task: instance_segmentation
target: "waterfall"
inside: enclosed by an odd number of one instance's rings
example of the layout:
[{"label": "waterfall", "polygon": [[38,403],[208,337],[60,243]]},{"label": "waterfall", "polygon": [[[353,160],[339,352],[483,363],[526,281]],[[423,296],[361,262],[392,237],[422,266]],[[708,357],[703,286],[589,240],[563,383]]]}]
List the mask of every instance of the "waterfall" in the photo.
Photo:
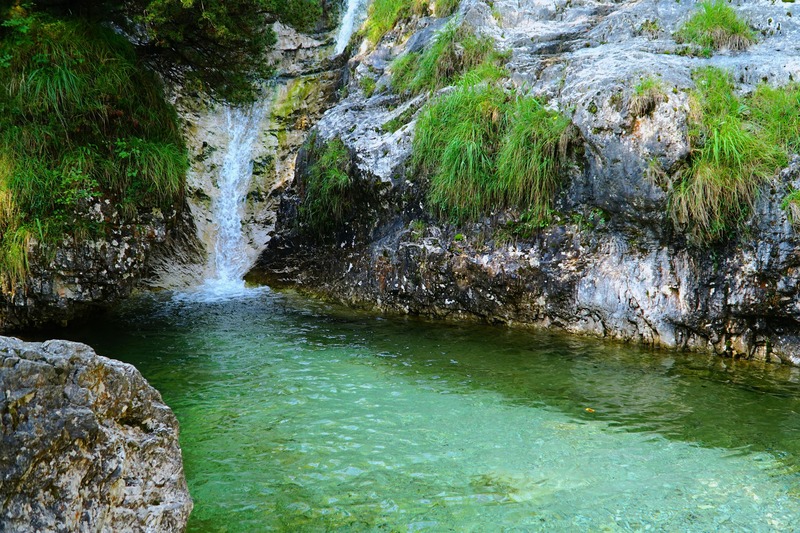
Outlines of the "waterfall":
[{"label": "waterfall", "polygon": [[264,98],[247,107],[225,107],[222,115],[227,141],[216,181],[216,190],[212,197],[210,213],[215,229],[214,245],[206,269],[209,275],[202,285],[192,292],[179,297],[210,301],[243,295],[245,288],[243,277],[252,265],[242,227],[246,196],[250,187],[253,173],[253,159],[262,122],[269,106],[270,98]]},{"label": "waterfall", "polygon": [[346,47],[351,37],[355,30],[365,19],[369,0],[347,0],[347,9],[342,20],[336,39],[335,52],[337,55],[342,53]]}]

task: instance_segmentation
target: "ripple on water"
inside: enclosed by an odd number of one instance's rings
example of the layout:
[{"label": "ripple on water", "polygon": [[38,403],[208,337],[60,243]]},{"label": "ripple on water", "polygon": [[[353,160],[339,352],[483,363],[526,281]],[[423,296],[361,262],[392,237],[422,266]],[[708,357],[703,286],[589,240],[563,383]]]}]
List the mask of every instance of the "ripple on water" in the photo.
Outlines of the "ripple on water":
[{"label": "ripple on water", "polygon": [[800,387],[796,370],[655,352],[562,337],[471,326],[433,325],[409,320],[383,321],[264,290],[248,292],[245,298],[200,299],[160,297],[135,305],[108,323],[74,334],[104,352],[136,364],[179,416],[187,476],[196,505],[190,526],[193,531],[401,530],[410,531],[579,530],[800,530],[800,415]]}]

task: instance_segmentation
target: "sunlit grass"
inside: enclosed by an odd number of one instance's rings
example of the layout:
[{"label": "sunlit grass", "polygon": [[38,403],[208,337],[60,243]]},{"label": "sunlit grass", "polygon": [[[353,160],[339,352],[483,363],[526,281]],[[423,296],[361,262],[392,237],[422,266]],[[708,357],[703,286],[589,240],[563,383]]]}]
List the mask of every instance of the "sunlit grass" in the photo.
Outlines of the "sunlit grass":
[{"label": "sunlit grass", "polygon": [[686,230],[691,240],[703,244],[713,242],[730,235],[740,227],[752,210],[761,183],[787,162],[786,152],[771,137],[764,125],[752,119],[746,103],[735,94],[732,81],[726,72],[715,68],[706,68],[697,71],[694,76],[697,88],[692,95],[692,108],[690,139],[692,150],[689,164],[672,192],[670,204],[672,218],[678,226]]},{"label": "sunlit grass", "polygon": [[465,81],[449,92],[435,99],[419,116],[413,146],[414,162],[418,171],[431,177],[428,201],[433,210],[451,220],[458,222],[477,219],[505,207],[512,207],[525,212],[530,219],[538,222],[548,217],[558,184],[562,161],[566,158],[569,120],[558,113],[544,108],[535,98],[511,96],[494,84],[473,84]]},{"label": "sunlit grass", "polygon": [[414,52],[401,55],[392,65],[392,85],[395,91],[416,93],[435,90],[453,84],[466,72],[473,71],[473,76],[479,76],[484,80],[495,80],[507,74],[502,66],[507,57],[495,49],[493,40],[488,37],[479,37],[468,27],[451,22],[437,34],[430,45],[422,52]]},{"label": "sunlit grass", "polygon": [[693,15],[678,31],[675,36],[678,41],[693,43],[708,51],[724,49],[735,50],[744,50],[756,41],[755,33],[748,25],[725,0],[706,0],[700,3],[699,8]]}]

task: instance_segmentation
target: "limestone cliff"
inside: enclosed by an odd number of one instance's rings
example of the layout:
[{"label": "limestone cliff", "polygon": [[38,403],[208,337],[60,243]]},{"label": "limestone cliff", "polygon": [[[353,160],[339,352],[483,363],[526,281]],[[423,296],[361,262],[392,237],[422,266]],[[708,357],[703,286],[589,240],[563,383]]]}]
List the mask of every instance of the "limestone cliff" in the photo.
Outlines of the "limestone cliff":
[{"label": "limestone cliff", "polygon": [[[500,211],[472,224],[453,225],[435,216],[425,204],[427,182],[415,175],[409,161],[416,119],[429,96],[406,97],[391,89],[391,61],[410,51],[424,49],[447,21],[430,17],[406,19],[374,46],[362,42],[350,60],[347,96],[324,114],[315,128],[315,145],[339,137],[350,152],[349,173],[362,193],[340,227],[330,229],[329,240],[319,241],[303,233],[297,214],[315,147],[300,151],[294,186],[284,194],[277,229],[252,276],[271,282],[289,284],[342,301],[388,311],[527,324],[669,347],[695,349],[800,364],[800,307],[798,237],[780,203],[800,182],[800,163],[796,158],[764,185],[742,233],[723,242],[705,246],[690,243],[668,217],[669,190],[676,185],[672,176],[690,157],[689,125],[692,72],[709,65],[730,71],[741,95],[753,91],[759,82],[779,86],[800,78],[800,11],[794,4],[761,0],[731,3],[757,32],[757,42],[746,51],[720,51],[708,57],[688,53],[673,36],[698,5],[671,1],[464,0],[453,20],[493,39],[498,49],[510,51],[504,88],[534,95],[567,114],[580,132],[582,157],[567,171],[556,198],[554,222],[528,238],[507,238],[501,231],[514,214]],[[636,82],[655,75],[667,90],[646,114],[632,111]]]}]

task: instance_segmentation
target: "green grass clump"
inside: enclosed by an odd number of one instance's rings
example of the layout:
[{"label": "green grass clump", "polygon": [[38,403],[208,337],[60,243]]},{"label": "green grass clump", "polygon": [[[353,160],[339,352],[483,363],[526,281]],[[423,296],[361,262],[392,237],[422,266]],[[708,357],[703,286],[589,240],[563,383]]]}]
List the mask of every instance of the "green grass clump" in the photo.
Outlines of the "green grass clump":
[{"label": "green grass clump", "polygon": [[424,110],[418,120],[413,146],[415,161],[419,169],[431,175],[431,181],[428,199],[431,206],[442,214],[454,220],[476,219],[495,204],[495,156],[500,147],[507,120],[507,96],[501,89],[493,86],[472,86],[464,84],[447,94],[437,99]]},{"label": "green grass clump", "polygon": [[724,0],[705,0],[700,5],[699,9],[678,31],[675,35],[676,39],[680,42],[694,43],[703,49],[703,55],[710,55],[712,50],[728,49],[733,50],[744,50],[756,41],[755,34],[746,21],[739,17],[735,10]]},{"label": "green grass clump", "polygon": [[696,72],[694,76],[697,88],[692,95],[692,111],[690,133],[691,152],[689,165],[672,192],[670,203],[672,219],[678,227],[686,229],[694,242],[704,244],[717,241],[739,228],[749,214],[756,198],[759,184],[787,161],[786,153],[775,143],[762,125],[750,117],[748,107],[735,93],[731,78],[726,72],[715,68],[704,68]]},{"label": "green grass clump", "polygon": [[165,102],[160,82],[137,61],[131,43],[111,30],[77,19],[58,19],[14,9],[0,31],[0,203],[1,259],[7,287],[22,281],[30,241],[47,244],[70,234],[80,238],[102,231],[102,222],[92,221],[86,212],[93,199],[108,199],[127,216],[140,210],[174,205],[181,194],[188,162],[174,109]]},{"label": "green grass clump", "polygon": [[640,117],[651,114],[660,103],[665,102],[667,98],[662,81],[659,79],[651,76],[643,79],[635,86],[633,96],[630,103],[629,108],[630,113],[635,117]]},{"label": "green grass clump", "polygon": [[800,84],[793,83],[787,86],[779,88],[774,88],[764,84],[760,85],[749,100],[749,104],[752,120],[762,127],[764,133],[772,143],[779,145],[788,153],[800,153]]},{"label": "green grass clump", "polygon": [[561,163],[566,155],[568,120],[555,112],[547,110],[533,98],[525,97],[512,98],[500,88],[491,84],[471,84],[464,81],[452,91],[437,98],[422,112],[417,124],[413,147],[415,165],[419,171],[430,176],[428,203],[439,214],[457,222],[476,219],[499,208],[513,207],[527,213],[531,220],[540,220],[548,216],[557,185]]},{"label": "green grass clump", "polygon": [[359,84],[365,96],[369,98],[373,95],[377,87],[377,83],[375,79],[369,76],[364,76],[359,80]]},{"label": "green grass clump", "polygon": [[493,81],[507,74],[501,65],[508,57],[495,50],[493,40],[488,37],[479,37],[469,28],[450,23],[437,34],[432,43],[424,52],[406,54],[398,58],[392,65],[393,78],[392,83],[395,90],[399,92],[408,91],[415,94],[425,91],[433,91],[452,84],[467,72],[472,72],[472,76],[484,80]]},{"label": "green grass clump", "polygon": [[377,43],[388,32],[395,27],[398,22],[409,17],[413,14],[421,16],[427,14],[428,10],[428,2],[425,0],[374,0],[369,9],[367,19],[361,31],[366,38],[372,43]]},{"label": "green grass clump", "polygon": [[800,225],[800,190],[792,190],[784,199],[781,206],[786,213],[788,218],[792,225],[796,228]]},{"label": "green grass clump", "polygon": [[497,199],[505,205],[515,206],[526,210],[527,221],[536,224],[548,220],[552,211],[552,202],[558,187],[562,162],[566,159],[569,140],[569,128],[571,121],[563,115],[545,108],[535,98],[516,98],[511,110],[509,127],[505,135],[497,160],[497,174],[494,186]]},{"label": "green grass clump", "polygon": [[338,137],[329,141],[319,150],[316,146],[316,137],[309,141],[311,148],[311,157],[314,161],[307,170],[301,193],[302,200],[299,209],[299,219],[314,236],[321,237],[343,222],[353,194],[351,178],[348,171],[350,156],[348,149]]},{"label": "green grass clump", "polygon": [[[369,9],[367,19],[360,33],[370,42],[374,44],[379,42],[382,37],[396,26],[399,22],[412,16],[425,16],[431,13],[431,2],[427,0],[374,0]],[[432,13],[437,17],[446,17],[455,12],[459,5],[461,0],[436,0],[435,7]]]},{"label": "green grass clump", "polygon": [[452,14],[456,11],[460,4],[461,0],[436,0],[435,5],[435,15],[438,17],[444,17],[448,16]]}]

